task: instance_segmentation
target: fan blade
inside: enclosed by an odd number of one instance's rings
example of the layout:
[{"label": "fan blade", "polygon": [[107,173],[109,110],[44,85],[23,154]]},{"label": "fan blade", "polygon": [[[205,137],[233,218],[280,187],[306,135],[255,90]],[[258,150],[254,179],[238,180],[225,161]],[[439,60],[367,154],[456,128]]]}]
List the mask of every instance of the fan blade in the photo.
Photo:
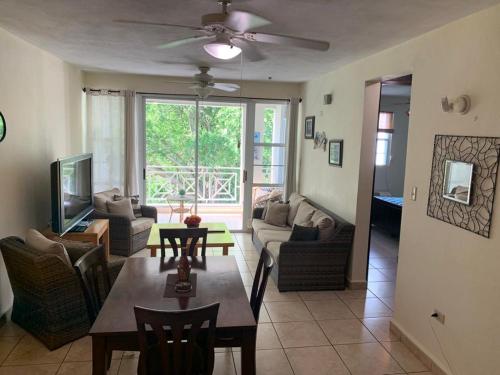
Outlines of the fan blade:
[{"label": "fan blade", "polygon": [[223,91],[230,92],[234,92],[239,90],[240,88],[241,87],[237,84],[229,83],[213,83],[209,85],[212,88]]},{"label": "fan blade", "polygon": [[247,12],[235,10],[230,12],[227,17],[224,23],[225,26],[233,30],[240,32],[245,32],[252,29],[261,27],[272,23],[269,20],[254,14]]},{"label": "fan blade", "polygon": [[234,45],[242,49],[244,57],[253,62],[255,62],[265,60],[265,56],[258,50],[258,48],[251,43],[244,39],[238,38],[234,38],[231,40]]},{"label": "fan blade", "polygon": [[158,49],[165,49],[177,47],[187,44],[191,43],[205,40],[215,38],[215,36],[211,35],[203,35],[199,36],[194,36],[183,39],[181,39],[163,44],[164,45],[157,46]]},{"label": "fan blade", "polygon": [[198,31],[204,31],[204,29],[200,27],[195,26],[183,25],[174,24],[162,23],[144,21],[130,20],[125,20],[117,19],[119,20],[114,20],[112,21],[116,23],[129,24],[138,25],[153,26],[168,27],[172,27],[183,28]]},{"label": "fan blade", "polygon": [[254,41],[265,43],[277,44],[287,46],[293,46],[302,48],[323,51],[327,51],[330,47],[330,43],[323,41],[309,39],[282,35],[250,32],[251,33],[244,33],[245,40]]}]

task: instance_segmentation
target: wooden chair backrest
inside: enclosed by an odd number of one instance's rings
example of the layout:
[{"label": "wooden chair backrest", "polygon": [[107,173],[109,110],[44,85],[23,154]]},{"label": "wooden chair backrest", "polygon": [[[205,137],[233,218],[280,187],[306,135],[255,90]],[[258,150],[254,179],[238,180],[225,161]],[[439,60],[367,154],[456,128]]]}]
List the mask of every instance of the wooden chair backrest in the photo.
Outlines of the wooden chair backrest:
[{"label": "wooden chair backrest", "polygon": [[202,240],[202,256],[205,256],[207,240],[208,230],[207,228],[185,228],[171,229],[161,228],[160,231],[161,257],[165,257],[165,239],[167,239],[173,251],[175,257],[179,256],[179,245],[177,241],[179,238],[180,242],[180,250],[185,249],[188,256],[193,256],[197,244],[201,237]]},{"label": "wooden chair backrest", "polygon": [[251,293],[250,303],[256,322],[258,322],[259,318],[260,310],[263,300],[269,276],[270,273],[274,265],[273,259],[269,252],[266,248],[263,248],[261,253],[255,274],[254,280]]}]

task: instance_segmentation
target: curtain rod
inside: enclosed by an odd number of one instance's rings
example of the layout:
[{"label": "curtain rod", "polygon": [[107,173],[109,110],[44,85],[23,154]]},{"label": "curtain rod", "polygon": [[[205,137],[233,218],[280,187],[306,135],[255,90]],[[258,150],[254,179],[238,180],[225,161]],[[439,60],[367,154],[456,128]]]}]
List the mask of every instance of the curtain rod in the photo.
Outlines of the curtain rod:
[{"label": "curtain rod", "polygon": [[[214,95],[210,95],[208,99],[211,97],[220,98],[241,99],[265,100],[270,101],[285,101],[290,102],[290,98],[270,98],[254,97],[234,96]],[[191,98],[196,97],[196,95],[184,94],[169,94],[163,93],[143,92],[139,92],[138,90],[137,94],[144,95],[159,95],[157,96],[165,95],[169,95],[179,97],[186,97]],[[299,101],[302,101],[301,97]]]},{"label": "curtain rod", "polygon": [[86,93],[87,91],[92,92],[100,92],[104,90],[110,93],[120,93],[123,91],[121,90],[102,89],[96,89],[88,88],[84,87],[83,89],[82,87],[82,91]]},{"label": "curtain rod", "polygon": [[[289,98],[282,99],[280,98],[271,98],[253,97],[233,96],[213,95],[209,95],[212,97],[219,98],[242,99],[260,100],[273,101],[283,101],[290,102]],[[142,92],[138,91],[137,94],[144,95],[155,95],[159,96],[164,95],[170,95],[178,97],[186,97],[191,98],[196,97],[195,95],[185,94],[170,94],[162,93],[146,92]],[[87,91],[92,92],[100,92],[103,90],[101,89],[83,88],[82,91],[86,93]],[[123,90],[114,90],[106,89],[107,92],[112,93],[121,93]],[[299,102],[302,102],[302,98],[299,98]]]}]

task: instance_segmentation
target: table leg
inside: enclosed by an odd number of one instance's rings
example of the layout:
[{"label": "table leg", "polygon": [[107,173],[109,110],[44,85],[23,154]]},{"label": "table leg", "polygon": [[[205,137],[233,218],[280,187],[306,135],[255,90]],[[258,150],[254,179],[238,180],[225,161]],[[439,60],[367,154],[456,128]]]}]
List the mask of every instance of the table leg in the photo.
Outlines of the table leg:
[{"label": "table leg", "polygon": [[226,244],[224,247],[223,245],[223,255],[226,256],[228,255],[228,252],[229,248]]},{"label": "table leg", "polygon": [[242,339],[241,356],[241,375],[256,375],[256,328],[251,330],[244,332]]},{"label": "table leg", "polygon": [[157,251],[156,247],[151,247],[150,252],[151,250],[151,257],[156,257]]},{"label": "table leg", "polygon": [[179,212],[180,223],[182,223],[184,218],[184,201],[181,200],[179,203],[179,206],[180,210],[179,208],[180,214]]},{"label": "table leg", "polygon": [[110,256],[110,250],[109,231],[109,225],[108,227],[104,233],[103,232],[102,239],[106,256],[106,260],[110,261],[109,260]]},{"label": "table leg", "polygon": [[107,353],[106,348],[106,341],[105,337],[93,336],[92,339],[92,375],[106,375],[107,372],[106,367],[107,361],[106,357]]}]

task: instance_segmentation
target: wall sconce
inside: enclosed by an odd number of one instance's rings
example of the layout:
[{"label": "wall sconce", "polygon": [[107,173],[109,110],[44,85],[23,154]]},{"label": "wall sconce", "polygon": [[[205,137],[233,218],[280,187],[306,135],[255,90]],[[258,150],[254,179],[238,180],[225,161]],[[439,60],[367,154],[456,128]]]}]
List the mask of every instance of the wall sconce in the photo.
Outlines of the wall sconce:
[{"label": "wall sconce", "polygon": [[448,97],[442,97],[441,102],[443,111],[447,113],[456,113],[464,115],[469,112],[471,105],[471,98],[467,95],[462,95],[450,101],[449,101]]}]

